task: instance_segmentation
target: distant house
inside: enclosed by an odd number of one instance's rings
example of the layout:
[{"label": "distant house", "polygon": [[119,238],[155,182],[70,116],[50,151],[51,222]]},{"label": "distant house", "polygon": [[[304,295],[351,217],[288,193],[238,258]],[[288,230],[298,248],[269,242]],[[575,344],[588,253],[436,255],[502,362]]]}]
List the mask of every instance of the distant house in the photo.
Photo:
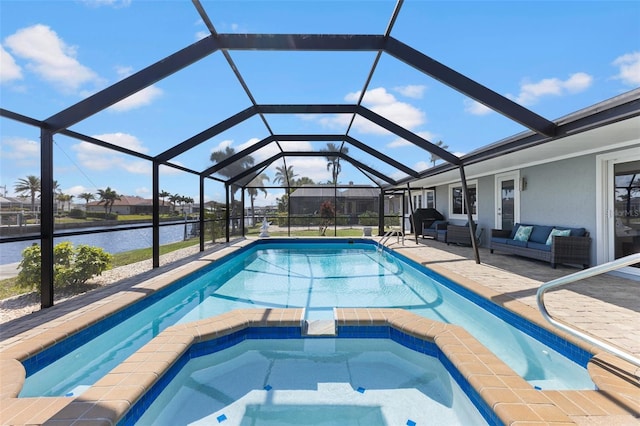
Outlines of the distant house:
[{"label": "distant house", "polygon": [[289,195],[291,211],[291,215],[317,215],[323,202],[329,201],[334,205],[337,215],[357,216],[365,212],[373,212],[377,213],[380,199],[380,189],[369,186],[351,186],[346,189],[338,188],[328,186],[303,186],[298,188]]},{"label": "distant house", "polygon": [[[120,196],[120,200],[115,200],[110,212],[124,215],[147,214],[152,214],[153,204],[153,199],[147,199],[137,196]],[[98,201],[93,201],[86,204],[87,212],[105,212],[105,204]],[[165,205],[160,204],[160,214],[168,213],[171,207],[170,203],[165,202]]]},{"label": "distant house", "polygon": [[[18,210],[16,209],[31,211],[31,197],[0,197],[0,208],[3,210]],[[40,199],[36,197],[35,202],[35,210],[38,211],[40,210]]]}]

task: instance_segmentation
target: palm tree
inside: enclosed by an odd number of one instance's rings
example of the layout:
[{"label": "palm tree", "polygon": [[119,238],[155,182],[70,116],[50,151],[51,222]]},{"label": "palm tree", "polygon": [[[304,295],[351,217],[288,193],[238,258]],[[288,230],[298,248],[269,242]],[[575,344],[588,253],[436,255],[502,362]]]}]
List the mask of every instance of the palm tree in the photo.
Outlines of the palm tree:
[{"label": "palm tree", "polygon": [[176,203],[177,203],[180,201],[181,197],[180,195],[176,193],[177,194],[171,194],[168,196],[168,200],[171,205],[173,206],[172,211],[172,215],[175,210]]},{"label": "palm tree", "polygon": [[271,180],[265,173],[261,173],[252,180],[247,186],[247,192],[250,196],[250,200],[252,216],[252,225],[256,226],[255,225],[255,216],[254,201],[258,194],[258,188],[264,193],[266,199],[268,193],[264,186],[265,179],[267,181]]},{"label": "palm tree", "polygon": [[[339,156],[327,154],[325,157],[328,161],[327,166],[327,170],[332,172],[332,184],[337,186],[338,180],[338,176],[341,171],[340,158]],[[348,147],[343,145],[339,148],[337,144],[331,143],[327,143],[327,147],[321,150],[321,152],[332,153],[338,153],[338,152],[346,154],[348,153]]]},{"label": "palm tree", "polygon": [[99,198],[98,204],[104,203],[105,207],[105,220],[112,210],[112,207],[116,200],[120,200],[121,198],[114,189],[113,191],[109,186],[105,190],[99,189],[97,194]]},{"label": "palm tree", "polygon": [[291,193],[291,188],[295,183],[294,177],[299,176],[293,172],[293,166],[286,166],[282,166],[276,167],[276,172],[274,178],[273,183],[280,183],[284,187],[288,187],[287,193]]},{"label": "palm tree", "polygon": [[162,206],[164,206],[165,202],[165,198],[170,196],[171,195],[168,191],[164,190],[161,190],[158,195],[162,200]]},{"label": "palm tree", "polygon": [[[439,141],[435,143],[435,145],[445,150],[449,148],[449,146],[444,144],[445,143],[441,140],[439,140]],[[435,167],[435,164],[438,159],[440,159],[441,158],[437,156],[432,153],[431,156],[430,160],[432,164],[433,167]]]},{"label": "palm tree", "polygon": [[22,195],[30,195],[31,199],[31,211],[35,213],[35,202],[36,194],[41,191],[41,182],[40,178],[33,175],[29,175],[25,178],[18,179],[18,180],[14,187],[15,192]]},{"label": "palm tree", "polygon": [[95,195],[92,193],[85,192],[78,195],[78,198],[85,200],[85,203],[88,204],[91,200],[95,200]]},{"label": "palm tree", "polygon": [[[246,155],[239,160],[222,169],[217,173],[229,178],[233,178],[254,165],[254,160],[252,156]],[[215,163],[219,163],[229,157],[235,154],[235,149],[228,146],[223,150],[213,152],[210,157],[210,160]],[[239,187],[232,186],[230,195],[231,209],[231,217],[235,217],[236,213],[235,194]],[[235,231],[236,223],[235,219],[231,224]]]},{"label": "palm tree", "polygon": [[63,213],[65,210],[65,204],[68,204],[70,210],[71,201],[75,197],[72,195],[61,193],[60,193],[56,195],[56,200],[61,203],[61,209]]},{"label": "palm tree", "polygon": [[313,185],[316,183],[311,178],[304,176],[296,180],[294,185],[297,187],[300,187],[306,185]]}]

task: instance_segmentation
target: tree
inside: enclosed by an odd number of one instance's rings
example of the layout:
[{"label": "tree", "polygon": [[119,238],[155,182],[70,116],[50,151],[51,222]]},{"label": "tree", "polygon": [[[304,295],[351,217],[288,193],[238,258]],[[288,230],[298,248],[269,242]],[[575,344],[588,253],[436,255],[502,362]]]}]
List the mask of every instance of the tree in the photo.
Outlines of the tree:
[{"label": "tree", "polygon": [[31,198],[31,211],[35,213],[35,202],[36,194],[41,191],[41,182],[40,178],[33,175],[29,175],[25,178],[20,178],[14,186],[15,192],[22,195],[29,195]]},{"label": "tree", "polygon": [[293,166],[286,166],[288,167],[282,166],[276,167],[276,171],[273,182],[276,183],[280,183],[284,187],[288,187],[287,194],[291,194],[291,187],[295,185],[295,181],[294,177],[299,176],[293,172]]},{"label": "tree", "polygon": [[168,195],[168,199],[169,203],[173,206],[172,210],[172,214],[174,210],[175,212],[175,207],[178,202],[179,202],[181,197],[180,195],[176,193],[177,194],[172,194]]},{"label": "tree", "polygon": [[162,206],[166,205],[165,204],[165,198],[170,196],[171,195],[168,191],[164,190],[161,190],[158,194],[162,201]]},{"label": "tree", "polygon": [[[441,140],[439,140],[439,141],[435,143],[435,145],[445,150],[449,148],[449,146],[444,144],[445,143]],[[433,167],[435,167],[435,164],[438,159],[440,159],[441,158],[437,156],[432,153],[431,156],[430,160],[432,164]]]},{"label": "tree", "polygon": [[98,204],[104,204],[105,208],[105,220],[112,210],[112,207],[116,200],[120,200],[121,198],[114,189],[113,190],[108,186],[105,190],[99,189],[97,194],[99,198]]},{"label": "tree", "polygon": [[[252,156],[246,155],[224,168],[217,173],[229,178],[233,178],[254,165],[254,160]],[[210,160],[215,163],[219,163],[235,154],[235,150],[228,145],[224,150],[213,152],[210,157]],[[238,187],[233,185],[230,193],[231,217],[236,217],[236,212],[235,193],[238,189]],[[235,230],[236,223],[233,219],[232,224],[233,229]]]},{"label": "tree", "polygon": [[63,213],[65,209],[65,204],[69,204],[68,205],[70,211],[71,205],[71,201],[73,200],[74,196],[69,194],[60,193],[56,195],[56,200],[60,202],[62,211]]},{"label": "tree", "polygon": [[92,193],[85,192],[78,195],[78,198],[85,200],[85,203],[88,204],[91,200],[95,200],[95,195]]},{"label": "tree", "polygon": [[306,185],[314,185],[315,183],[311,178],[307,177],[301,177],[295,181],[295,185],[296,187],[300,187]]},{"label": "tree", "polygon": [[255,225],[255,216],[254,201],[258,194],[258,188],[264,193],[266,199],[268,193],[264,186],[265,179],[267,181],[271,180],[265,173],[261,173],[252,180],[247,186],[247,192],[250,196],[250,200],[252,216],[252,224]]},{"label": "tree", "polygon": [[[327,170],[331,171],[332,177],[331,183],[336,186],[338,182],[338,176],[341,172],[340,157],[336,155],[326,154],[325,157],[328,161],[327,166]],[[330,153],[341,153],[348,154],[348,147],[343,145],[339,148],[337,144],[331,143],[327,143],[327,147],[321,150],[321,152]]]}]

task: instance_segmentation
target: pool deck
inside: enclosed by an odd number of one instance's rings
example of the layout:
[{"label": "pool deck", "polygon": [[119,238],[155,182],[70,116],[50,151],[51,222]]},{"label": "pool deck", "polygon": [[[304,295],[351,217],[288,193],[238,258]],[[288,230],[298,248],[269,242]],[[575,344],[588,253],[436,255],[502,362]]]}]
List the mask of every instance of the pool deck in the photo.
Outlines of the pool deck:
[{"label": "pool deck", "polygon": [[[19,362],[92,323],[193,271],[251,242],[242,240],[190,263],[173,268],[161,268],[142,282],[127,281],[59,304],[54,307],[2,325],[2,339],[0,343],[0,424],[110,425],[116,422],[192,342],[233,332],[243,327],[300,325],[301,310],[246,310],[181,326],[170,327],[79,397],[16,398],[24,379],[24,369]],[[374,325],[385,324],[426,340],[434,341],[505,424],[520,425],[640,425],[640,369],[562,333],[557,333],[596,354],[588,369],[599,391],[539,391],[534,389],[459,327],[440,324],[402,311],[382,309],[341,309],[336,311],[339,325]],[[391,248],[530,320],[549,329],[536,307],[535,293],[541,283],[577,271],[564,265],[554,269],[542,262],[480,250],[482,265],[475,264],[471,248],[451,246],[432,240],[420,240],[418,245],[410,235],[402,244],[394,239],[389,244]],[[640,358],[640,282],[608,275],[591,278],[550,293],[544,298],[551,315]]]}]

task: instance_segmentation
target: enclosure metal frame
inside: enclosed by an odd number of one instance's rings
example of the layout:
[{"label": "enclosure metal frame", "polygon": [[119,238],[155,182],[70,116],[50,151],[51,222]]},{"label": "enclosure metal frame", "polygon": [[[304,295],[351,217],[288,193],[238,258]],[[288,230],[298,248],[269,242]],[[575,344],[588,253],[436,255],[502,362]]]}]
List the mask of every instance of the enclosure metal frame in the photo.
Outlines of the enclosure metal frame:
[{"label": "enclosure metal frame", "polygon": [[[57,133],[152,162],[153,214],[153,268],[159,267],[159,167],[163,165],[199,176],[200,212],[204,211],[204,181],[210,179],[224,183],[226,195],[226,242],[230,239],[228,222],[230,186],[244,179],[243,191],[249,181],[272,162],[281,159],[293,156],[326,156],[326,152],[293,152],[283,150],[279,142],[297,139],[340,142],[340,149],[334,155],[350,163],[371,180],[371,174],[386,183],[377,185],[382,189],[395,188],[403,192],[410,189],[408,183],[458,168],[466,203],[470,200],[464,171],[466,166],[635,116],[640,115],[640,103],[637,93],[626,101],[598,110],[588,111],[567,121],[555,123],[478,83],[391,36],[391,31],[403,3],[398,0],[383,35],[331,34],[218,34],[199,0],[191,0],[211,34],[120,81],[41,121],[1,108],[0,116],[38,127],[41,139],[41,199],[42,219],[40,235],[1,240],[0,243],[19,240],[40,239],[42,249],[41,304],[43,309],[53,305],[53,238],[65,234],[54,231],[53,162],[53,138]],[[70,130],[72,126],[217,51],[221,51],[251,102],[251,106],[154,156],[146,155]],[[381,54],[387,54],[529,129],[528,131],[463,157],[459,157],[361,105]],[[377,52],[357,104],[340,104],[262,105],[258,104],[228,52],[237,50]],[[200,171],[193,170],[171,162],[174,158],[256,115],[260,116],[268,134],[263,140],[217,164]],[[421,172],[411,169],[349,135],[354,119],[358,116],[365,118],[406,140],[430,154],[442,159],[444,163]],[[268,114],[315,114],[320,113],[352,113],[351,121],[345,133],[316,135],[274,134],[267,119]],[[271,143],[276,144],[280,152],[261,163],[226,180],[211,175],[241,158]],[[395,180],[342,152],[345,143],[355,146],[378,160],[406,173],[406,178]],[[475,239],[475,225],[468,210],[471,237],[476,263],[480,261]],[[204,250],[204,238],[201,231],[200,250]],[[378,231],[383,232],[383,214]],[[204,223],[202,214],[199,221],[202,231]],[[287,182],[287,192],[291,187],[291,182]]]}]

